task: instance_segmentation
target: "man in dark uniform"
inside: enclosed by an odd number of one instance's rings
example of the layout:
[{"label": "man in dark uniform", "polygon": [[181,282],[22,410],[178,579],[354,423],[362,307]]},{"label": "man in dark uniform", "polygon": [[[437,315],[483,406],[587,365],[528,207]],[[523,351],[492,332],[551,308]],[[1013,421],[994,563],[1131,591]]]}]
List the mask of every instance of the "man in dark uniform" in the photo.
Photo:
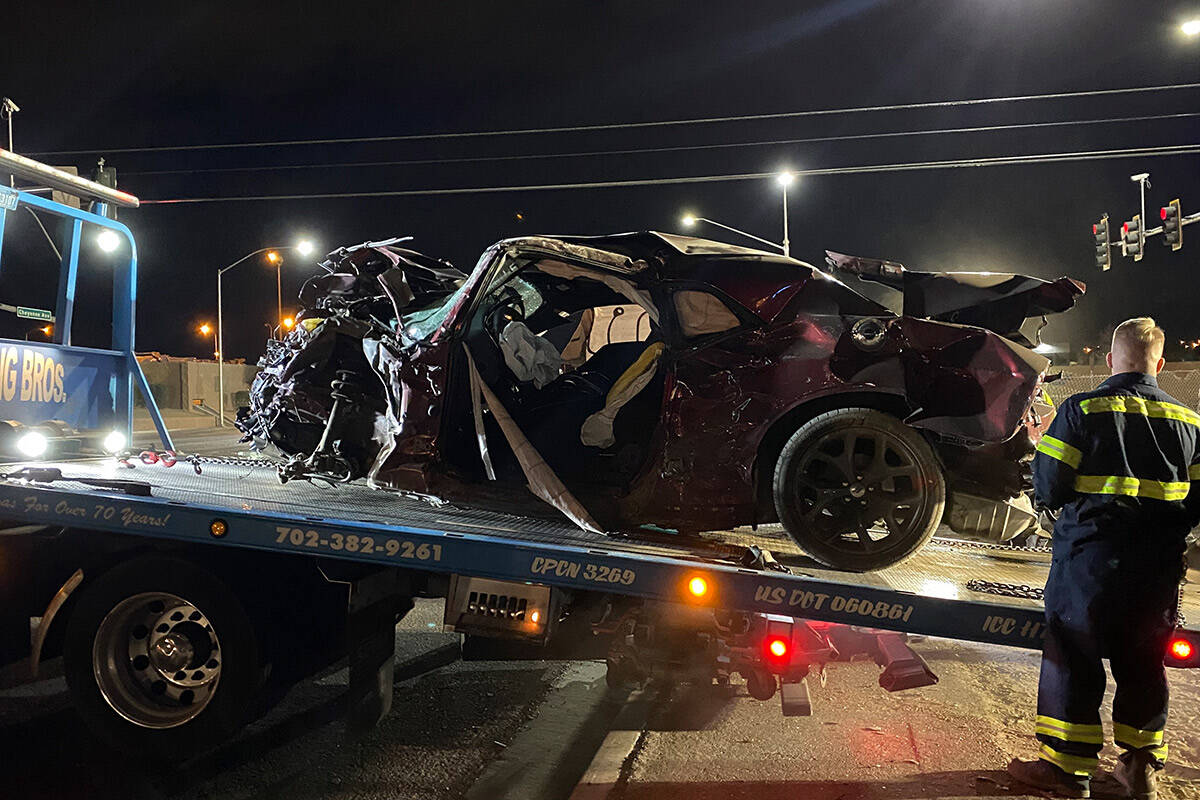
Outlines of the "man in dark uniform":
[{"label": "man in dark uniform", "polygon": [[1156,798],[1156,776],[1168,754],[1164,734],[1168,703],[1168,689],[1163,662],[1176,619],[1179,583],[1184,573],[1185,536],[1200,518],[1200,488],[1191,484],[1200,477],[1200,416],[1158,388],[1156,377],[1163,365],[1164,332],[1149,317],[1127,320],[1116,329],[1107,362],[1113,375],[1096,390],[1066,399],[1038,448],[1034,463],[1035,493],[1041,505],[1062,511],[1054,529],[1052,565],[1045,590],[1046,629],[1038,697],[1036,732],[1040,745],[1038,761],[1012,761],[1008,772],[1021,782],[1068,797],[1089,798],[1089,782],[1105,739],[1099,712],[1106,681],[1102,658],[1108,658],[1117,687],[1113,705],[1113,739],[1123,751],[1114,775],[1133,798]]}]

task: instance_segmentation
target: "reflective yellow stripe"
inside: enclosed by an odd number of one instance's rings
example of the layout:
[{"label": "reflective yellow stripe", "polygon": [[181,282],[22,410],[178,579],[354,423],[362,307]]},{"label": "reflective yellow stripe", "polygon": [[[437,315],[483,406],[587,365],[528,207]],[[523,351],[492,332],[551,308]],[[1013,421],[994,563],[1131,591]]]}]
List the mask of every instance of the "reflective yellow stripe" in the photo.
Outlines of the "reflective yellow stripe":
[{"label": "reflective yellow stripe", "polygon": [[1114,739],[1118,744],[1135,749],[1162,746],[1164,734],[1162,730],[1143,730],[1119,723],[1114,723]]},{"label": "reflective yellow stripe", "polygon": [[1057,438],[1044,434],[1036,447],[1037,451],[1069,465],[1073,468],[1078,469],[1082,456],[1081,451]]},{"label": "reflective yellow stripe", "polygon": [[1187,497],[1190,489],[1190,482],[1167,482],[1123,476],[1088,476],[1082,475],[1075,478],[1074,489],[1080,493],[1093,494],[1118,495],[1173,501],[1183,500]]},{"label": "reflective yellow stripe", "polygon": [[1090,776],[1098,764],[1098,758],[1078,756],[1060,752],[1043,743],[1039,750],[1040,758],[1047,761],[1076,776]]},{"label": "reflective yellow stripe", "polygon": [[1067,722],[1039,714],[1036,719],[1036,733],[1046,735],[1066,741],[1102,745],[1104,741],[1102,725],[1096,724],[1080,724]]},{"label": "reflective yellow stripe", "polygon": [[1150,400],[1130,395],[1117,395],[1088,398],[1080,402],[1080,407],[1084,414],[1099,413],[1127,413],[1138,414],[1150,417],[1173,420],[1200,427],[1200,415],[1188,408],[1172,403]]},{"label": "reflective yellow stripe", "polygon": [[1164,763],[1166,762],[1168,755],[1168,745],[1164,744],[1160,746],[1150,749],[1149,752],[1160,761]]},{"label": "reflective yellow stripe", "polygon": [[1194,464],[1189,467],[1188,472],[1188,476],[1190,480],[1200,480],[1200,464]]}]

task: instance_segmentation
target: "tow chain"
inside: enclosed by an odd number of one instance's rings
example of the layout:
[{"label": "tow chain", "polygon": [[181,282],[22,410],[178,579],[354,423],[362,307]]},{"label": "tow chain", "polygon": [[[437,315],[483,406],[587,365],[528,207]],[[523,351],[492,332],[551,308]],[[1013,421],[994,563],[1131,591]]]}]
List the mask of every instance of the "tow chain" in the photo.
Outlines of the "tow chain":
[{"label": "tow chain", "polygon": [[[1040,601],[1044,601],[1044,589],[1021,584],[1013,584],[973,579],[967,582],[966,588],[971,591],[1001,596]],[[1180,628],[1186,627],[1186,619],[1182,611],[1183,587],[1181,583],[1175,614],[1175,627]]]},{"label": "tow chain", "polygon": [[1014,584],[976,579],[972,579],[966,582],[966,588],[970,591],[1008,597],[1040,601],[1044,600],[1044,589],[1021,584]]},{"label": "tow chain", "polygon": [[1044,545],[1030,546],[1024,546],[1001,543],[981,542],[960,539],[942,538],[938,537],[934,539],[935,544],[962,549],[975,549],[1006,552],[1035,553],[1052,553],[1052,548]]},{"label": "tow chain", "polygon": [[116,456],[118,463],[130,469],[135,468],[138,462],[146,466],[157,465],[170,468],[181,462],[190,464],[197,475],[203,474],[201,464],[209,464],[248,468],[255,468],[277,465],[274,460],[242,457],[223,457],[201,456],[197,454],[187,454],[171,450],[145,450],[140,452],[134,451],[126,451]]}]

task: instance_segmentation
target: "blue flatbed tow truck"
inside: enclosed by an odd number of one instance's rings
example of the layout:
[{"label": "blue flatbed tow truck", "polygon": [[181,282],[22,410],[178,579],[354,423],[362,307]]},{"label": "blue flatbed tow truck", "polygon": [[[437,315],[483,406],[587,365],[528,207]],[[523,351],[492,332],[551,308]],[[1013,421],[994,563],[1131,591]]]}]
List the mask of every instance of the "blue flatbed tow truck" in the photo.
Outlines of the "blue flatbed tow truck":
[{"label": "blue flatbed tow truck", "polygon": [[[140,393],[159,436],[152,453],[174,451],[134,352],[136,246],[130,230],[107,214],[108,205],[137,206],[137,198],[0,150],[0,168],[38,186],[20,190],[0,186],[0,265],[6,218],[26,208],[64,220],[65,232],[52,343],[0,340],[0,449],[9,462],[0,472],[0,664],[26,659],[34,675],[47,658],[60,655],[77,710],[98,734],[120,747],[163,756],[185,756],[218,746],[296,682],[342,657],[349,659],[348,724],[370,727],[390,708],[395,623],[419,596],[446,597],[446,627],[468,634],[468,644],[499,636],[537,653],[602,651],[613,683],[667,675],[719,681],[741,673],[755,698],[781,697],[786,715],[810,712],[807,677],[832,659],[867,652],[883,666],[879,683],[890,690],[928,685],[937,679],[904,641],[908,633],[1040,650],[1044,620],[1040,598],[1050,559],[1047,548],[1021,548],[936,539],[904,563],[875,573],[834,572],[805,557],[783,532],[743,530],[684,536],[658,531],[606,535],[583,530],[562,519],[521,516],[353,484],[281,483],[271,460],[191,457],[169,466],[129,455],[135,390]],[[116,233],[112,348],[98,349],[70,344],[80,247],[99,230]],[[1166,663],[1183,667],[1200,667],[1200,601],[1182,593],[1180,626]],[[42,197],[49,188],[92,202],[88,211]]]}]

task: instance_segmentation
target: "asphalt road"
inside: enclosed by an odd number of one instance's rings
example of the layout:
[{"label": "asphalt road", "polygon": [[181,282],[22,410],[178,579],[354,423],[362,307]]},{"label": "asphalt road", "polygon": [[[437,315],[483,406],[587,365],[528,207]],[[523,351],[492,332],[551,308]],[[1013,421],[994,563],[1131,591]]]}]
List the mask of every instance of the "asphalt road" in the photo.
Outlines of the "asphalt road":
[{"label": "asphalt road", "polygon": [[[608,771],[614,785],[603,796],[613,800],[741,800],[899,798],[1030,797],[1005,774],[1004,767],[1012,757],[1032,757],[1035,751],[1032,736],[1039,654],[1000,647],[928,640],[914,644],[941,679],[938,685],[889,695],[877,686],[878,667],[869,662],[832,664],[825,688],[813,683],[813,717],[782,718],[777,701],[759,702],[748,698],[743,689],[711,687],[677,690],[646,702],[641,725],[617,771]],[[1172,716],[1168,729],[1171,757],[1162,798],[1200,798],[1200,671],[1171,670]],[[1094,782],[1093,797],[1119,797],[1111,777]],[[1116,752],[1110,744],[1102,755],[1101,771],[1111,770]],[[1111,677],[1106,703],[1111,703]]]},{"label": "asphalt road", "polygon": [[[1010,782],[1002,768],[1012,756],[1030,756],[1038,654],[934,639],[915,644],[941,679],[937,686],[889,695],[877,686],[878,667],[869,662],[832,664],[825,688],[813,681],[814,717],[783,718],[777,701],[755,702],[736,681],[730,686],[648,688],[629,697],[605,688],[603,665],[595,662],[464,662],[456,660],[458,638],[440,632],[441,602],[424,600],[397,630],[397,680],[393,713],[362,738],[348,739],[338,718],[346,672],[338,669],[298,686],[275,710],[216,753],[164,768],[118,754],[89,735],[70,706],[64,681],[54,675],[36,684],[0,685],[0,798],[223,798],[485,800],[650,800],[746,800],[896,798],[1031,797]],[[1168,734],[1172,752],[1164,798],[1200,798],[1200,671],[1172,671],[1173,709]],[[1110,779],[1096,782],[1096,797],[1117,797]],[[1114,751],[1109,747],[1101,767],[1111,769]]]}]

